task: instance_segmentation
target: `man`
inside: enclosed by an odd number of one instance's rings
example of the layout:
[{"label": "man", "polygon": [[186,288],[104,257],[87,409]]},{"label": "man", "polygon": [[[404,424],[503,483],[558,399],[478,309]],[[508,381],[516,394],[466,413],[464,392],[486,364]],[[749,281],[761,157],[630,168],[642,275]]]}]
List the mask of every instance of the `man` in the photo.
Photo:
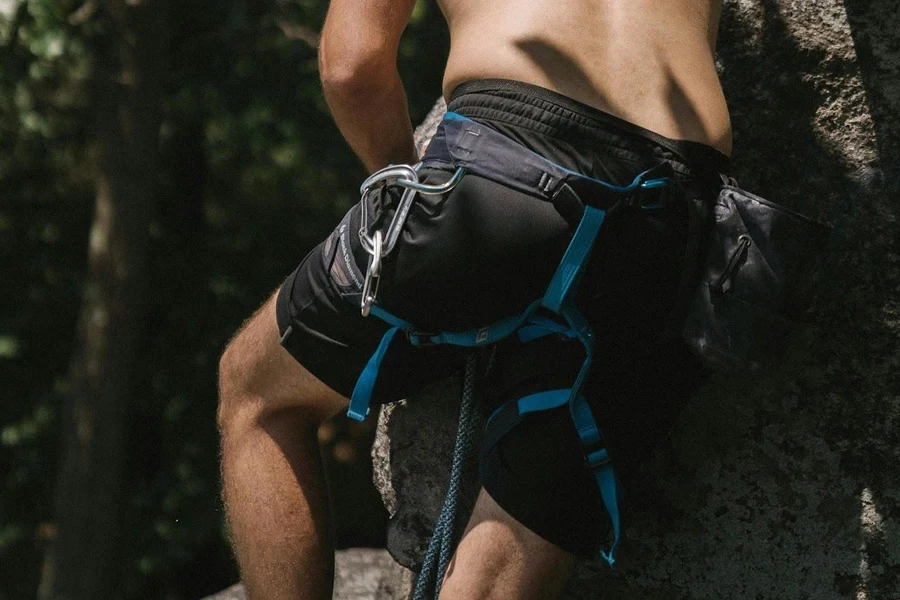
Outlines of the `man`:
[{"label": "man", "polygon": [[[443,87],[451,110],[490,127],[567,169],[623,185],[643,171],[665,161],[681,182],[699,181],[701,174],[727,171],[731,144],[730,122],[713,57],[721,8],[719,0],[562,0],[555,2],[445,0],[440,4],[452,34]],[[360,281],[367,256],[358,244],[359,210],[356,206],[326,242],[317,247],[231,341],[220,364],[220,409],[225,502],[243,579],[251,598],[327,598],[332,594],[333,550],[316,431],[319,424],[348,405],[348,394],[388,325],[359,311]],[[577,301],[597,333],[599,356],[585,389],[622,479],[626,481],[647,445],[662,435],[679,399],[687,395],[700,372],[683,345],[662,335],[678,286],[687,230],[684,207],[676,203],[656,211],[627,210],[604,226]],[[386,262],[377,302],[422,329],[455,330],[482,326],[512,313],[544,291],[573,231],[550,205],[468,174],[450,195],[418,198],[394,254]],[[503,439],[481,463],[483,489],[444,581],[441,598],[548,598],[558,596],[578,557],[595,554],[608,527],[567,415],[558,409],[530,417]],[[403,87],[395,66],[399,41],[415,0],[332,0],[321,38],[320,63],[324,92],[341,132],[369,170],[417,161]],[[484,384],[486,408],[571,379],[582,359],[573,345],[551,339],[528,345],[497,344],[496,363]],[[374,400],[380,403],[403,398],[424,383],[459,368],[460,349],[407,347],[385,358]]]}]

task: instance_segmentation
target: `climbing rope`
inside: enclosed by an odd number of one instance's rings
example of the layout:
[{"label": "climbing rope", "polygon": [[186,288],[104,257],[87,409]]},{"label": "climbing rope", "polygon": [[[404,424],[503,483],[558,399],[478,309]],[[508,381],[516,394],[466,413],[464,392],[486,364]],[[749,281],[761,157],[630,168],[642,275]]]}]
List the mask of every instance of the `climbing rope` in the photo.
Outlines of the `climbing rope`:
[{"label": "climbing rope", "polygon": [[429,589],[433,589],[433,598],[437,600],[452,553],[455,521],[458,510],[462,469],[465,461],[471,449],[476,427],[474,404],[474,392],[477,364],[476,355],[473,351],[467,358],[456,440],[454,448],[448,490],[439,515],[435,523],[431,539],[417,579],[413,599],[418,600],[427,600]]}]

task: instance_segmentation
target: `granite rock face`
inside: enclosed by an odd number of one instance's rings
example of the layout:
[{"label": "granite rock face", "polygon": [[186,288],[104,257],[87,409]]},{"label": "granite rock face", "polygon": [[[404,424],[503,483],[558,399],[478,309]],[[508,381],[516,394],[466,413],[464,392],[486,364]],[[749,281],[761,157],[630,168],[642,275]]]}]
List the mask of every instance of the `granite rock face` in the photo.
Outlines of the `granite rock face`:
[{"label": "granite rock face", "polygon": [[[677,422],[671,450],[646,467],[626,518],[626,532],[615,571],[594,563],[580,565],[565,597],[654,598],[891,598],[900,595],[900,187],[900,10],[894,0],[726,0],[719,45],[719,68],[735,129],[734,174],[744,188],[833,225],[825,289],[816,310],[817,322],[796,334],[788,361],[770,374],[714,377],[689,404]],[[402,566],[417,568],[446,487],[458,406],[458,382],[432,387],[410,401],[382,410],[375,449],[376,481],[391,515],[388,550]],[[477,491],[474,467],[469,469],[468,505]]]},{"label": "granite rock face", "polygon": [[[337,551],[335,559],[335,580],[333,600],[388,600],[408,597],[412,583],[412,573],[404,569],[394,562],[385,550],[359,548]],[[239,583],[202,600],[248,600],[243,584]]]}]

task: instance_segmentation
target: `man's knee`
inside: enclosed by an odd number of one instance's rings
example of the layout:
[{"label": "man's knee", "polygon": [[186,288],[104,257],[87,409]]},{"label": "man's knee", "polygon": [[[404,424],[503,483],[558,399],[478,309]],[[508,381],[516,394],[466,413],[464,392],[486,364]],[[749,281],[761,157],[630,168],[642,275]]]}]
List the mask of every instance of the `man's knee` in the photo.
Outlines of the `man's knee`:
[{"label": "man's knee", "polygon": [[244,325],[228,344],[219,361],[219,394],[218,417],[219,427],[223,428],[240,416],[256,419],[283,411],[300,414],[312,425],[318,425],[346,404],[346,400],[319,381],[295,360],[280,344],[275,313],[275,296],[273,296]]},{"label": "man's knee", "polygon": [[228,342],[219,360],[218,369],[218,385],[220,405],[231,398],[239,388],[244,388],[248,387],[248,383],[247,378],[242,376],[243,371],[242,364],[242,350],[239,335]]},{"label": "man's knee", "polygon": [[218,380],[219,395],[218,418],[220,427],[225,426],[240,413],[244,413],[256,407],[256,412],[266,407],[274,408],[285,402],[284,394],[279,392],[279,379],[290,376],[286,371],[290,364],[285,364],[287,360],[293,360],[278,344],[273,297],[264,304],[240,329],[227,345],[219,361]]},{"label": "man's knee", "polygon": [[218,397],[217,417],[219,428],[224,431],[232,423],[242,407],[249,406],[256,396],[253,390],[253,372],[252,358],[246,344],[242,342],[240,331],[227,345],[219,360],[218,377]]},{"label": "man's knee", "polygon": [[575,565],[575,556],[545,540],[514,519],[482,489],[467,527],[446,575],[440,596],[444,600],[455,600],[459,598],[513,598],[532,599],[555,598],[559,596]]}]

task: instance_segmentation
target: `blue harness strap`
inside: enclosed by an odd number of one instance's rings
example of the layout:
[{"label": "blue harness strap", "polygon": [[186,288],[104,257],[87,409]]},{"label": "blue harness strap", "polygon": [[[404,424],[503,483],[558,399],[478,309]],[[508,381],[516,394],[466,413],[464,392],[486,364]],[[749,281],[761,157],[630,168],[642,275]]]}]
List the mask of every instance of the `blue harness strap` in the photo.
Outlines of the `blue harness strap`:
[{"label": "blue harness strap", "polygon": [[589,206],[585,210],[584,214],[542,300],[542,305],[552,312],[559,313],[573,286],[579,279],[591,250],[606,216],[606,211]]},{"label": "blue harness strap", "polygon": [[368,361],[355,386],[349,403],[348,416],[356,421],[363,421],[368,416],[370,403],[382,361],[400,329],[399,327],[395,326],[387,330],[375,352]]},{"label": "blue harness strap", "polygon": [[464,332],[444,332],[432,335],[410,332],[410,341],[414,346],[444,344],[465,347],[479,347],[493,344],[511,335],[520,329],[529,320],[540,305],[540,301],[535,301],[521,314],[503,319],[489,326]]},{"label": "blue harness strap", "polygon": [[[463,168],[496,182],[554,203],[563,216],[577,226],[568,247],[543,296],[528,306],[523,312],[478,329],[460,332],[420,333],[412,325],[375,303],[370,312],[390,325],[363,371],[352,393],[348,415],[360,421],[366,417],[382,361],[402,330],[413,347],[442,344],[473,348],[493,344],[514,334],[524,344],[548,335],[556,335],[580,341],[585,350],[585,360],[571,388],[543,391],[501,405],[488,419],[482,453],[486,453],[528,414],[567,406],[588,466],[596,481],[602,502],[612,523],[614,539],[608,551],[601,551],[599,555],[612,566],[621,531],[617,483],[605,442],[591,410],[581,391],[593,361],[594,334],[588,321],[576,306],[573,298],[607,213],[637,192],[668,186],[672,183],[671,170],[667,163],[639,174],[628,186],[618,186],[572,172],[543,158],[497,132],[454,113],[448,113],[431,143],[423,165],[441,168]],[[645,209],[659,208],[662,202],[640,205]],[[559,318],[544,317],[539,311],[547,311]]]},{"label": "blue harness strap", "polygon": [[565,405],[569,402],[571,390],[567,388],[540,392],[524,397],[516,401],[508,402],[501,405],[490,415],[485,426],[485,436],[482,442],[481,456],[486,456],[498,441],[522,421],[526,414],[557,408]]},{"label": "blue harness strap", "polygon": [[378,374],[383,360],[399,331],[409,330],[412,326],[405,321],[396,317],[377,305],[373,305],[370,313],[385,321],[391,326],[384,334],[376,350],[370,358],[356,383],[349,403],[348,416],[356,421],[363,421],[367,417]]},{"label": "blue harness strap", "polygon": [[620,539],[621,530],[620,515],[618,505],[618,491],[615,474],[602,436],[585,397],[579,394],[573,402],[569,403],[570,413],[581,443],[589,469],[593,472],[599,490],[601,499],[613,525],[614,540],[608,551],[600,550],[600,555],[612,567],[615,562],[614,554]]}]

